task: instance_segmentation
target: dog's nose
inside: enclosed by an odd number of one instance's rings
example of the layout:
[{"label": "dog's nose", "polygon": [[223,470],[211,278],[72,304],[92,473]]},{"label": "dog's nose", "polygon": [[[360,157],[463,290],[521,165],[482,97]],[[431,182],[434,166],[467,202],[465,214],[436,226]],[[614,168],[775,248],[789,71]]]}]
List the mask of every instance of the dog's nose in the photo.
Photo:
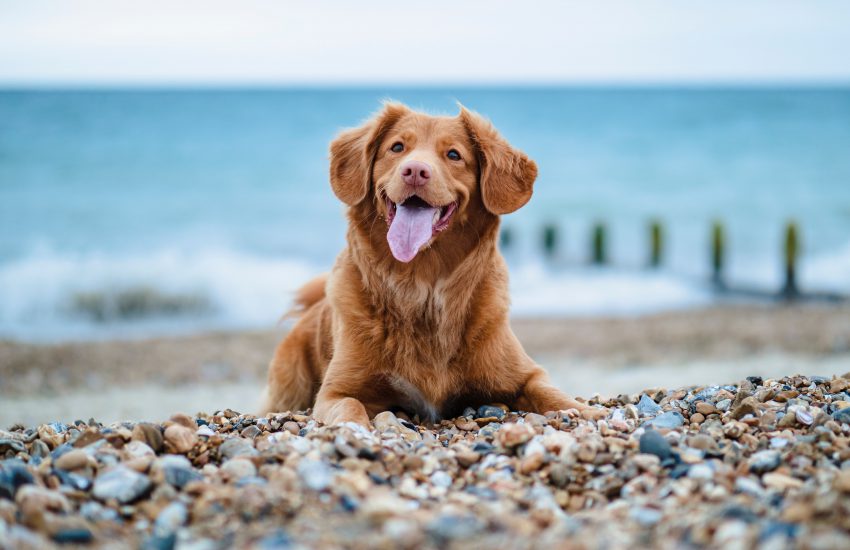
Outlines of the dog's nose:
[{"label": "dog's nose", "polygon": [[424,162],[418,161],[408,161],[402,165],[401,170],[402,178],[405,184],[412,186],[421,186],[426,184],[430,181],[431,173],[430,166]]}]

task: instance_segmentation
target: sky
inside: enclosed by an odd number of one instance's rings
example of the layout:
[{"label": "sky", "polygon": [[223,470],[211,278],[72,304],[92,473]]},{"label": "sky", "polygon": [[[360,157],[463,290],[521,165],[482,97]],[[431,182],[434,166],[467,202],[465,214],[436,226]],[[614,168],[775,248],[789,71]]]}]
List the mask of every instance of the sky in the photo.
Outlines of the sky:
[{"label": "sky", "polygon": [[637,0],[570,1],[434,0],[426,2],[329,0],[325,1],[115,0],[0,0],[0,86],[181,85],[369,85],[644,83],[850,83],[850,2],[843,0],[717,0],[711,1]]}]

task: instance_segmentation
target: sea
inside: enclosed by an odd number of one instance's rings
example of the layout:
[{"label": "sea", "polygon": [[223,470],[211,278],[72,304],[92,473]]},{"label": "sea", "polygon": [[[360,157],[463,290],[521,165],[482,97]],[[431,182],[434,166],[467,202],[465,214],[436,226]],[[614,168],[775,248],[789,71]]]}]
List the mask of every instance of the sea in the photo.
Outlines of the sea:
[{"label": "sea", "polygon": [[[713,223],[724,225],[726,248],[726,283],[770,293],[782,286],[784,227],[795,222],[800,238],[799,284],[802,291],[850,294],[850,88],[768,88],[449,87],[429,88],[0,90],[0,339],[55,341],[142,337],[213,330],[274,328],[299,284],[329,269],[344,244],[344,211],[328,184],[328,144],[341,129],[361,124],[389,98],[435,114],[456,114],[458,102],[490,118],[504,136],[538,162],[539,176],[531,203],[503,219],[504,249],[511,271],[512,315],[533,317],[626,316],[712,305],[728,300],[711,286],[710,236]],[[661,267],[648,268],[650,223],[662,224],[663,251]],[[608,264],[590,263],[594,226],[605,225]],[[554,247],[547,255],[542,242],[545,229],[555,232]]]}]

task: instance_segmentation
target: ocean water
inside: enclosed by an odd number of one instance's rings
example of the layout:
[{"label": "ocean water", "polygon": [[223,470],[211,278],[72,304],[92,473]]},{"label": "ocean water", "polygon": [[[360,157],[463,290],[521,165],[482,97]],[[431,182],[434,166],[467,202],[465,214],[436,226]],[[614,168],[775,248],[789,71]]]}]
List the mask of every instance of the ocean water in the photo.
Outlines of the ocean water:
[{"label": "ocean water", "polygon": [[[505,136],[537,161],[541,172],[531,204],[503,220],[514,238],[506,253],[511,267],[514,315],[626,315],[709,304],[718,299],[707,284],[709,226],[717,218],[726,224],[729,245],[728,278],[731,283],[773,289],[781,283],[781,236],[784,222],[797,220],[804,243],[800,277],[803,289],[850,292],[850,89],[462,89],[0,91],[0,337],[47,340],[133,336],[219,328],[271,328],[288,305],[292,290],[314,274],[327,270],[344,243],[344,212],[327,184],[327,144],[341,128],[357,125],[379,107],[381,99],[392,98],[435,113],[456,113],[456,100],[488,116]],[[590,227],[599,220],[609,226],[611,268],[589,268]],[[663,269],[646,270],[648,220],[661,219],[667,236]],[[557,224],[560,246],[554,263],[543,259],[540,241],[543,224]]]}]

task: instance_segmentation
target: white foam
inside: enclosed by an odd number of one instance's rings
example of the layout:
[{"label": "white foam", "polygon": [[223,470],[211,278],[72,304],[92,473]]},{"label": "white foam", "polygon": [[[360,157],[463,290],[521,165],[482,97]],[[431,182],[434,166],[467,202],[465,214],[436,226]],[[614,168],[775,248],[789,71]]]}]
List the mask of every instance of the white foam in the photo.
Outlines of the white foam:
[{"label": "white foam", "polygon": [[[20,259],[0,264],[0,336],[32,340],[55,340],[142,336],[225,328],[273,328],[289,306],[294,291],[310,278],[330,268],[300,259],[254,254],[219,246],[203,249],[165,249],[143,254],[71,253],[40,249]],[[667,310],[703,307],[717,300],[705,278],[659,270],[576,267],[553,269],[543,263],[526,259],[511,263],[511,314],[518,317],[604,316],[632,316]],[[69,308],[73,296],[80,293],[113,294],[133,288],[147,288],[166,295],[202,297],[213,307],[205,311],[191,311],[179,316],[97,322]],[[803,259],[800,280],[804,290],[850,292],[850,244],[833,254]],[[750,270],[757,288],[776,291],[779,281],[773,266]]]},{"label": "white foam", "polygon": [[[43,250],[16,261],[0,265],[0,335],[28,339],[94,338],[103,336],[160,333],[164,331],[238,327],[273,326],[288,307],[293,291],[322,270],[303,261],[251,255],[226,249],[208,249],[189,252],[171,249],[142,255],[109,256],[98,253],[81,254],[59,253]],[[213,307],[207,314],[181,319],[158,319],[121,323],[99,323],[71,314],[69,307],[72,297],[79,293],[113,293],[132,288],[148,288],[171,295],[204,296]]]},{"label": "white foam", "polygon": [[708,287],[668,273],[656,271],[624,270],[593,268],[574,268],[566,270],[551,270],[540,264],[528,264],[511,272],[512,315],[517,316],[579,316],[598,315],[631,316],[666,310],[704,306],[712,302],[713,297]]}]

